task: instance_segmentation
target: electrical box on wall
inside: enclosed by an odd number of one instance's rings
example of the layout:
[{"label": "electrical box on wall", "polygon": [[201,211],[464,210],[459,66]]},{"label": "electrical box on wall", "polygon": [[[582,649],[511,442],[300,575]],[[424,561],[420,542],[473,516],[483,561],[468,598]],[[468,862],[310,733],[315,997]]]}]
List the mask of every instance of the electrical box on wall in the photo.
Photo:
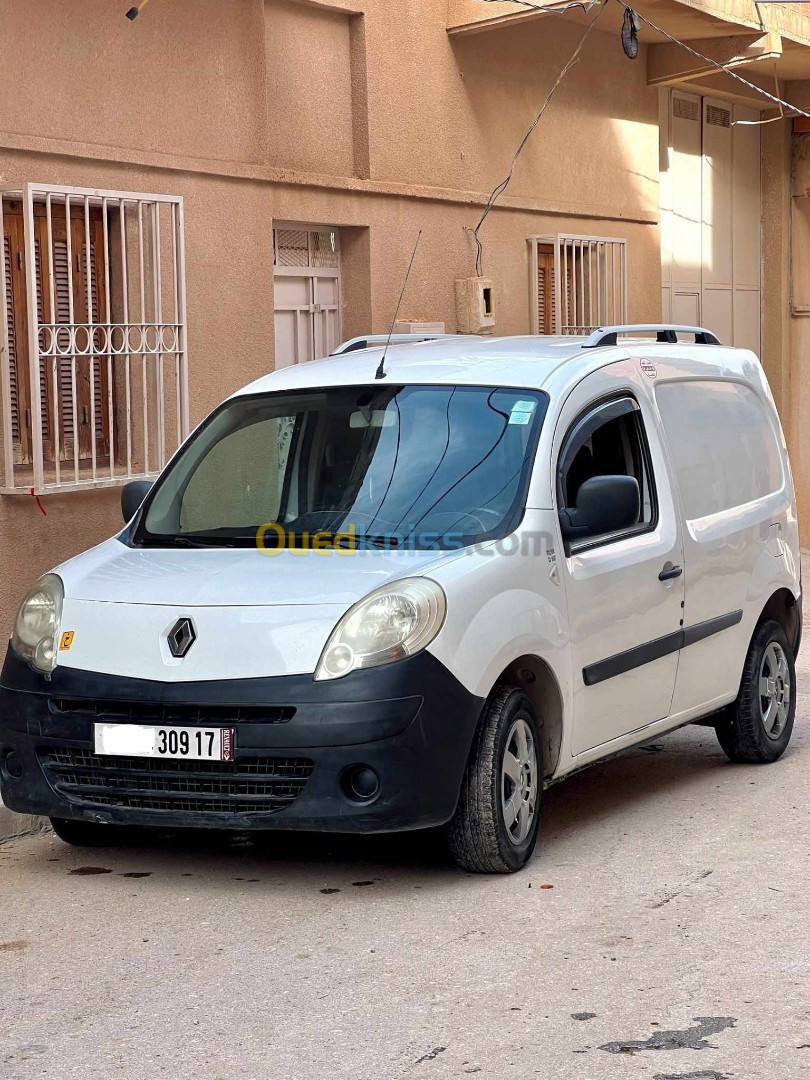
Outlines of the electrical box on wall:
[{"label": "electrical box on wall", "polygon": [[495,323],[492,280],[484,278],[475,277],[455,280],[457,327],[458,333],[481,334],[492,333]]},{"label": "electrical box on wall", "polygon": [[400,321],[395,322],[394,332],[400,334],[445,334],[445,322]]}]

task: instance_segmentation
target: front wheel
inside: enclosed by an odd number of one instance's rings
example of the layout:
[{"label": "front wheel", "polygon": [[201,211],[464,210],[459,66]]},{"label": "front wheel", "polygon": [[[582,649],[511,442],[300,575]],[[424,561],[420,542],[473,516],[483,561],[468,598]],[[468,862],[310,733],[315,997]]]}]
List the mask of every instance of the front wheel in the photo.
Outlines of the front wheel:
[{"label": "front wheel", "polygon": [[538,833],[543,780],[541,743],[537,719],[530,701],[523,693],[512,687],[505,686],[497,689],[487,704],[477,731],[462,785],[457,811],[446,828],[448,845],[455,860],[464,869],[479,873],[511,873],[522,868],[533,853]]},{"label": "front wheel", "polygon": [[792,734],[796,704],[796,680],[793,656],[783,628],[776,621],[768,620],[758,626],[751,641],[745,662],[738,698],[728,709],[716,728],[718,740],[724,752],[734,762],[763,764],[775,761],[785,752]]}]

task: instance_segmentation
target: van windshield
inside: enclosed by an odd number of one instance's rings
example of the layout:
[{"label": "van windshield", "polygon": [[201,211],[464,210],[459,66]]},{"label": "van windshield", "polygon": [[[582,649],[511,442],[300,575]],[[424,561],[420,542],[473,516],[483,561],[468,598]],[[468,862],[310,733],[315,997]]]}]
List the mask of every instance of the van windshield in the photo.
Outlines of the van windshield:
[{"label": "van windshield", "polygon": [[316,535],[329,537],[340,547],[363,547],[427,549],[458,547],[507,535],[522,518],[531,465],[548,399],[539,391],[494,387],[411,386],[341,387],[237,397],[225,403],[208,418],[157,482],[133,535],[134,544],[238,546],[255,546],[259,529],[264,546],[309,547]]}]

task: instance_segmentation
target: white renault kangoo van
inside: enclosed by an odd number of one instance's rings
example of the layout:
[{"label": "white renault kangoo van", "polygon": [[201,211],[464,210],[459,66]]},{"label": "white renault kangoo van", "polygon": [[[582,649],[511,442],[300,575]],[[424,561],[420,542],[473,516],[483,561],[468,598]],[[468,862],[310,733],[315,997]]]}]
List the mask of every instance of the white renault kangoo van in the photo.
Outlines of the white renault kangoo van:
[{"label": "white renault kangoo van", "polygon": [[544,787],[582,767],[691,722],[713,727],[732,762],[773,763],[786,750],[793,728],[802,619],[798,524],[785,440],[762,368],[753,352],[721,346],[706,329],[663,326],[605,327],[586,337],[452,338],[356,351],[270,374],[225,400],[192,434],[154,483],[134,482],[123,491],[124,531],[42,577],[22,601],[0,680],[0,792],[8,808],[50,817],[59,836],[74,844],[110,844],[125,831],[156,826],[378,832],[443,826],[454,858],[470,871],[509,872],[524,866],[536,844]]}]

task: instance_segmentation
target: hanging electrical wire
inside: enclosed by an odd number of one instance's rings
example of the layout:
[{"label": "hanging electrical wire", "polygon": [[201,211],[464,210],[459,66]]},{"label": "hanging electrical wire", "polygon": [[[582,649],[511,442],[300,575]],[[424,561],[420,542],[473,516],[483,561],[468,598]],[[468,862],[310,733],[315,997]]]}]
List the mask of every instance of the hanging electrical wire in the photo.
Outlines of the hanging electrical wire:
[{"label": "hanging electrical wire", "polygon": [[486,3],[509,3],[546,14],[562,14],[570,10],[578,8],[587,13],[600,4],[601,0],[572,0],[564,5],[552,8],[545,4],[538,3],[531,0],[481,0]]},{"label": "hanging electrical wire", "polygon": [[774,95],[748,80],[720,62],[708,57],[664,29],[645,16],[640,14],[629,4],[622,0],[616,0],[624,9],[632,11],[639,22],[646,25],[673,43],[679,46],[696,58],[706,63],[717,70],[726,74],[752,91],[772,102],[777,108],[790,110],[793,114],[806,117],[810,117],[809,113]]},{"label": "hanging electrical wire", "polygon": [[[771,94],[725,65],[705,55],[638,12],[632,5],[624,0],[617,0],[626,11],[630,11],[635,24],[632,29],[637,32],[641,23],[645,24],[698,59],[726,74],[757,94],[766,98],[782,111],[786,109],[797,115],[810,118],[810,114],[776,95]],[[551,8],[546,3],[529,0],[479,0],[484,3],[505,3],[516,4],[525,8],[549,14],[563,14],[572,8],[580,8],[587,11],[598,4],[601,0],[575,0],[563,6]],[[634,34],[626,34],[630,28],[625,21],[625,34],[631,40]]]},{"label": "hanging electrical wire", "polygon": [[[786,119],[784,108],[780,103],[778,115],[766,119],[754,120],[744,120],[734,119],[732,122],[732,127],[737,126],[761,126],[780,121]],[[776,70],[776,64],[775,61],[773,65],[774,83],[775,89],[778,95],[779,87],[779,82]]]},{"label": "hanging electrical wire", "polygon": [[569,71],[578,60],[587,39],[596,26],[606,6],[606,1],[600,5],[595,16],[588,24],[571,56],[560,71],[532,123],[515,151],[508,171],[505,177],[491,192],[480,219],[472,233],[476,244],[476,274],[480,277],[483,271],[483,248],[479,235],[481,229],[498,198],[503,194],[511,182],[517,162],[555,93]]},{"label": "hanging electrical wire", "polygon": [[[587,27],[572,55],[561,70],[536,116],[514,154],[507,175],[490,193],[483,212],[473,232],[476,249],[476,274],[480,277],[483,271],[483,247],[479,234],[494,205],[510,184],[518,160],[556,91],[570,69],[577,61],[587,38],[598,22],[609,0],[575,0],[563,6],[552,8],[543,3],[536,3],[531,0],[481,0],[485,3],[510,3],[548,14],[561,14],[573,8],[589,11],[596,5],[600,9]],[[633,60],[638,52],[637,34],[644,24],[697,58],[731,77],[750,90],[772,102],[780,111],[779,119],[785,118],[785,109],[796,115],[810,118],[810,113],[768,92],[719,62],[703,54],[638,12],[624,0],[617,0],[626,13],[623,22],[622,44],[627,55]],[[742,124],[772,122],[768,121],[738,121]]]}]

